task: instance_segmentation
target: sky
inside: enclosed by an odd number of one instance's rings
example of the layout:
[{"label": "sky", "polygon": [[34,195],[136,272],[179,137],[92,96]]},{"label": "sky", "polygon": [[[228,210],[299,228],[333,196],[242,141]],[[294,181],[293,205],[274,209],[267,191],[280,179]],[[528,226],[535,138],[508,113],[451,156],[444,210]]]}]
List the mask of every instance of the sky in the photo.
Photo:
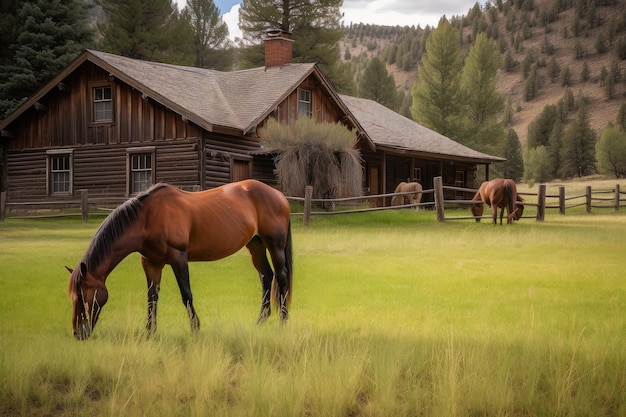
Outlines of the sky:
[{"label": "sky", "polygon": [[[468,10],[475,4],[477,0],[344,0],[341,10],[344,14],[343,23],[348,26],[352,23],[364,23],[393,26],[397,25],[404,26],[420,25],[423,29],[426,25],[436,27],[440,18],[444,15],[448,18],[459,15],[467,15]],[[238,12],[241,1],[237,0],[214,0],[215,5],[219,8],[224,22],[228,25],[231,40],[242,35],[238,27]],[[183,8],[187,0],[177,0],[179,8]]]}]

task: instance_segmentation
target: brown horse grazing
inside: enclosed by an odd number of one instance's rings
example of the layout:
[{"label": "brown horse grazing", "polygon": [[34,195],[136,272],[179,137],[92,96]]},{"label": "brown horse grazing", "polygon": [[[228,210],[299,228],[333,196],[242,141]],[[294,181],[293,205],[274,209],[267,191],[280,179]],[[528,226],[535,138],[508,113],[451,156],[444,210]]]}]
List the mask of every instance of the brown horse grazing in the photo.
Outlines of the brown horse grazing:
[{"label": "brown horse grazing", "polygon": [[417,182],[401,182],[394,191],[394,193],[415,192],[414,194],[397,195],[392,197],[391,204],[393,206],[398,206],[406,204],[412,204],[416,205],[420,203],[422,196],[422,186]]},{"label": "brown horse grazing", "polygon": [[[70,270],[69,293],[73,303],[72,328],[75,337],[83,340],[89,337],[108,298],[105,282],[108,275],[130,253],[139,252],[147,280],[148,300],[147,330],[150,335],[157,329],[157,306],[162,270],[167,263],[173,269],[190,321],[192,331],[198,331],[200,323],[193,305],[189,276],[188,261],[214,261],[231,255],[244,246],[249,250],[253,265],[258,271],[262,286],[262,303],[257,322],[263,322],[270,314],[270,298],[280,309],[280,317],[283,322],[288,318],[288,308],[291,298],[293,263],[289,204],[281,192],[256,180],[247,180],[200,192],[186,192],[166,184],[158,184],[115,209],[99,227],[82,259],[74,270]],[[267,258],[266,249],[271,257],[273,271]]]},{"label": "brown horse grazing", "polygon": [[492,207],[493,217],[492,224],[497,224],[497,211],[500,207],[500,223],[501,225],[505,206],[507,210],[507,224],[511,224],[515,220],[519,220],[522,216],[524,209],[523,198],[517,194],[517,189],[514,181],[510,179],[495,179],[483,182],[472,200],[481,202],[470,204],[470,208],[477,222],[480,222],[480,218],[483,213],[483,202]]}]

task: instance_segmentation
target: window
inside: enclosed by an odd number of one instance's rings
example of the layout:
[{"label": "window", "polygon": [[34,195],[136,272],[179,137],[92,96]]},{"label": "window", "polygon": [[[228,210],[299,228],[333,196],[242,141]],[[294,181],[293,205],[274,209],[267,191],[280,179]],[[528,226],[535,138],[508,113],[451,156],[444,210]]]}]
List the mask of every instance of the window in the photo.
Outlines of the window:
[{"label": "window", "polygon": [[312,117],[312,108],[311,91],[303,89],[298,89],[298,114],[308,117]]},{"label": "window", "polygon": [[154,183],[154,147],[145,147],[127,150],[128,158],[128,191],[129,195],[137,194],[148,189]]},{"label": "window", "polygon": [[113,111],[112,90],[112,86],[100,86],[96,87],[93,87],[93,122],[105,122],[113,120]]},{"label": "window", "polygon": [[48,151],[48,181],[47,188],[49,194],[70,194],[72,191],[72,151],[64,150],[54,150],[52,151]]},{"label": "window", "polygon": [[413,181],[415,181],[421,183],[422,180],[421,175],[421,168],[419,168],[415,167],[413,170]]},{"label": "window", "polygon": [[[457,187],[461,188],[465,187],[465,173],[466,172],[457,170],[455,174],[455,187]],[[465,192],[461,190],[456,190],[455,193],[455,198],[458,199],[464,199],[465,197]]]}]

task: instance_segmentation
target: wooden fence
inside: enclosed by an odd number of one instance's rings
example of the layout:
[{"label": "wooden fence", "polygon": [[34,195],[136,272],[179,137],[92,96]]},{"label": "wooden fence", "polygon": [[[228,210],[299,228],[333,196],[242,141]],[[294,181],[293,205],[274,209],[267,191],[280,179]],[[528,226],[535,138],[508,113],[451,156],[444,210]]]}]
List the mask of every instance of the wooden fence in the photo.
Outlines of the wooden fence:
[{"label": "wooden fence", "polygon": [[[450,215],[446,216],[446,208],[467,207],[473,201],[455,198],[445,200],[446,190],[449,195],[472,195],[476,193],[476,189],[448,186],[444,186],[441,177],[435,177],[433,189],[422,190],[422,201],[425,195],[433,194],[433,198],[426,202],[396,206],[386,206],[386,199],[398,195],[409,195],[413,192],[383,194],[333,199],[312,199],[313,188],[308,186],[305,191],[305,197],[286,197],[291,201],[302,202],[304,211],[291,213],[294,216],[302,216],[304,225],[309,225],[312,216],[332,215],[407,208],[424,208],[436,210],[438,222],[475,219],[472,215],[458,215],[458,210],[447,210]],[[587,186],[584,194],[566,196],[564,186],[558,187],[558,194],[547,194],[547,184],[539,184],[537,193],[519,193],[526,198],[525,207],[536,207],[536,214],[523,216],[523,218],[534,218],[538,221],[544,221],[546,209],[558,209],[559,214],[565,214],[567,210],[583,206],[588,214],[594,209],[608,209],[619,210],[626,202],[625,192],[621,191],[619,183],[612,190],[599,190],[593,191],[591,186]],[[89,198],[87,190],[80,190],[78,199],[58,201],[20,203],[7,203],[5,192],[0,193],[0,220],[4,221],[7,209],[19,214],[11,218],[45,218],[79,216],[86,222],[91,210],[97,209],[98,215],[105,215],[119,203],[100,198]],[[323,206],[325,210],[314,210],[314,206]],[[55,213],[41,212],[52,208]],[[490,220],[491,216],[485,215],[481,217]],[[65,209],[75,209],[74,212],[66,212]]]},{"label": "wooden fence", "polygon": [[78,194],[78,198],[54,201],[38,201],[13,203],[7,201],[5,192],[0,193],[0,221],[4,221],[6,216],[7,210],[13,213],[10,218],[49,218],[72,217],[81,217],[85,223],[88,219],[89,215],[96,215],[105,216],[117,206],[123,202],[123,200],[104,197],[89,197],[87,190],[79,190]]},{"label": "wooden fence", "polygon": [[[476,193],[477,189],[448,186],[444,186],[441,177],[435,177],[433,189],[422,190],[423,195],[434,194],[432,201],[417,204],[410,204],[398,206],[387,206],[376,201],[397,195],[407,195],[414,194],[413,192],[372,195],[357,197],[330,199],[313,199],[313,187],[307,187],[304,198],[298,197],[286,197],[291,201],[303,202],[303,213],[291,213],[296,216],[301,215],[305,226],[309,224],[312,216],[319,215],[333,215],[395,209],[425,207],[436,211],[438,223],[450,220],[475,220],[474,216],[457,215],[458,210],[453,211],[452,215],[446,216],[446,208],[468,207],[472,200],[454,199],[444,199],[447,190],[450,194],[467,194],[472,195]],[[566,210],[585,205],[588,214],[594,209],[610,209],[617,210],[626,204],[625,192],[620,191],[620,185],[616,184],[614,189],[593,191],[591,186],[587,186],[585,194],[565,196],[565,187],[560,185],[558,195],[548,195],[546,184],[539,184],[537,193],[520,193],[528,201],[524,202],[525,207],[536,207],[536,214],[531,216],[527,215],[522,218],[534,218],[538,221],[544,221],[546,209],[558,209],[560,214],[565,214]],[[351,204],[364,207],[335,210],[313,210],[313,203],[327,207],[337,205],[347,205]],[[485,215],[481,218],[491,219],[491,215]]]}]

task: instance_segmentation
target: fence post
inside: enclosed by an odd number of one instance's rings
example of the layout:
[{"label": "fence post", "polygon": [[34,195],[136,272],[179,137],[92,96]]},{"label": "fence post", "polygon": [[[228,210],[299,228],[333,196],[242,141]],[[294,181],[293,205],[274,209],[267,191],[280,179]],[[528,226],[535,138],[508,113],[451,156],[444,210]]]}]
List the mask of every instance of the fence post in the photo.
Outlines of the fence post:
[{"label": "fence post", "polygon": [[615,193],[615,210],[618,211],[620,206],[620,184],[616,184]]},{"label": "fence post", "polygon": [[308,226],[310,221],[311,213],[312,199],[313,191],[313,187],[309,185],[308,184],[305,188],[305,196],[303,214],[303,222],[304,226]]},{"label": "fence post", "polygon": [[433,178],[434,191],[435,207],[437,215],[437,222],[445,222],[444,203],[443,184],[441,175]]},{"label": "fence post", "polygon": [[565,188],[564,186],[560,186],[559,189],[559,210],[560,214],[565,214]]},{"label": "fence post", "polygon": [[5,220],[6,200],[6,192],[1,192],[0,195],[0,221],[4,221]]},{"label": "fence post", "polygon": [[537,209],[536,220],[539,221],[544,221],[545,217],[546,194],[546,184],[540,184],[538,187],[537,205]]},{"label": "fence post", "polygon": [[81,191],[80,189],[81,203],[81,209],[82,221],[87,223],[88,219],[88,209],[89,211],[88,202],[88,190],[86,189],[82,189]]},{"label": "fence post", "polygon": [[591,199],[592,193],[592,188],[591,186],[587,186],[586,189],[586,212],[589,213],[591,212],[591,208],[592,198]]}]

